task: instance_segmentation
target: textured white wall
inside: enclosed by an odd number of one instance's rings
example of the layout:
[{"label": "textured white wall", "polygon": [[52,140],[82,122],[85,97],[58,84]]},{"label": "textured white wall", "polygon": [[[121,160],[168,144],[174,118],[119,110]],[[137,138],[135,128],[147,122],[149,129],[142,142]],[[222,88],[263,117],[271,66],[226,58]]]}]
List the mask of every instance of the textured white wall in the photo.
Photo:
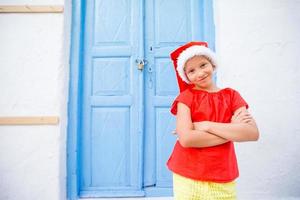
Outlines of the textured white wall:
[{"label": "textured white wall", "polygon": [[64,0],[0,0],[0,5],[62,5]]},{"label": "textured white wall", "polygon": [[[60,124],[56,126],[0,126],[0,199],[7,200],[35,200],[39,199],[48,200],[57,200],[65,198],[65,182],[66,120],[67,74],[68,67],[65,66],[64,49],[64,13],[52,14],[7,14],[1,13],[0,18],[0,89],[1,93],[0,102],[0,116],[45,116],[52,115],[60,117]],[[32,5],[63,5],[63,0],[55,1],[5,1],[1,0],[0,5],[21,5],[25,4]]]},{"label": "textured white wall", "polygon": [[300,118],[300,42],[299,38],[300,30],[300,0],[249,0],[245,1],[233,0],[214,0],[216,32],[216,48],[220,61],[220,66],[218,74],[218,80],[221,86],[230,86],[238,89],[250,105],[252,113],[256,119],[261,133],[260,140],[256,143],[241,143],[236,145],[240,169],[240,177],[238,181],[238,192],[241,199],[268,199],[296,197],[300,199],[300,128],[299,124]]}]

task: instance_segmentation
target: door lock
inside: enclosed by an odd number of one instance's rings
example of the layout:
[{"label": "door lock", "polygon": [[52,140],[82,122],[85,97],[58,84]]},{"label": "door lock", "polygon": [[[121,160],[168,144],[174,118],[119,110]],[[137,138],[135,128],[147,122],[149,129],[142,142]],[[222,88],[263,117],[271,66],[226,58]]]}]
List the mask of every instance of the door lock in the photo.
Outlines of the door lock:
[{"label": "door lock", "polygon": [[138,70],[142,70],[141,71],[145,68],[143,67],[149,62],[145,59],[136,59],[136,61],[135,61],[137,65]]}]

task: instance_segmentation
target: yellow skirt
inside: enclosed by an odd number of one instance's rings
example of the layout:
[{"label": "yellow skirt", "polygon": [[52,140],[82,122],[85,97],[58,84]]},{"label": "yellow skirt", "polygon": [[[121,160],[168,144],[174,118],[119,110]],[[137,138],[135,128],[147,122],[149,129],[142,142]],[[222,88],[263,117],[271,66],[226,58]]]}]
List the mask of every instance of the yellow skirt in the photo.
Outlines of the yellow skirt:
[{"label": "yellow skirt", "polygon": [[209,182],[193,180],[179,175],[174,173],[173,176],[173,184],[174,200],[236,200],[236,194],[235,183],[234,181],[226,183],[223,183]]}]

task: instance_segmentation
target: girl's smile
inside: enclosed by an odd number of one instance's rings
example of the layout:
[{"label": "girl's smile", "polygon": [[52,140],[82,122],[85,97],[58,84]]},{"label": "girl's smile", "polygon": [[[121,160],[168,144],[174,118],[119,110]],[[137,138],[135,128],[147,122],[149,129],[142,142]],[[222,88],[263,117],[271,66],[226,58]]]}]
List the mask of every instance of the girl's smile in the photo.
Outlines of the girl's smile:
[{"label": "girl's smile", "polygon": [[195,81],[199,82],[204,81],[208,76],[208,75],[205,76],[200,78]]}]

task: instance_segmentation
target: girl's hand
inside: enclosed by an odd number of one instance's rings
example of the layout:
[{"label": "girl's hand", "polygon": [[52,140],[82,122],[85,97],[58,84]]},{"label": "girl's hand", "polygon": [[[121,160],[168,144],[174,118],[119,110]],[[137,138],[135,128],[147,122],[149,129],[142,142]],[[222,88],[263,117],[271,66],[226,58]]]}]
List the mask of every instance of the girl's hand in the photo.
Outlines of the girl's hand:
[{"label": "girl's hand", "polygon": [[202,121],[200,122],[195,122],[193,123],[194,127],[194,130],[196,130],[208,132],[209,128],[209,121]]},{"label": "girl's hand", "polygon": [[240,111],[234,114],[231,119],[231,123],[253,123],[254,121],[253,117],[251,115],[248,111],[249,110],[240,110]]}]

